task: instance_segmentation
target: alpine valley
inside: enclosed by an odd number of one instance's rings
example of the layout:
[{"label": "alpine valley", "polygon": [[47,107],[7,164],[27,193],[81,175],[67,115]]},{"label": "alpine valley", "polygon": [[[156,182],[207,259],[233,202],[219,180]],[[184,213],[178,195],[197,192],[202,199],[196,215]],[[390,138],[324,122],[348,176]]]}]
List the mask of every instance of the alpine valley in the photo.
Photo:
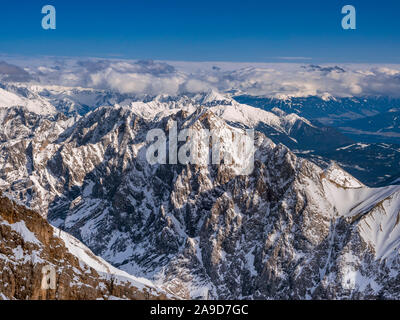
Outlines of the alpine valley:
[{"label": "alpine valley", "polygon": [[[9,81],[0,84],[0,268],[0,299],[168,299],[400,299],[400,185],[393,184],[400,176],[399,164],[400,149],[391,133],[385,141],[362,140],[367,136],[383,134],[377,112],[384,112],[394,126],[384,132],[398,133],[397,113],[385,99],[370,98],[369,102],[381,108],[372,114],[365,115],[365,101],[348,103],[311,97],[291,104],[283,100],[244,96],[210,90],[203,93],[182,93],[178,95],[135,95],[111,90],[43,85]],[[174,121],[180,129],[212,129],[229,136],[255,128],[253,173],[241,176],[228,164],[151,164],[146,160],[147,134],[151,129],[160,129],[168,133]],[[46,292],[40,290],[40,266],[52,264],[57,270],[57,290]],[[313,101],[325,101],[324,106],[337,109],[336,104],[353,111],[352,116],[340,119],[326,116],[332,113],[306,107]],[[373,123],[365,134],[367,122]]]}]

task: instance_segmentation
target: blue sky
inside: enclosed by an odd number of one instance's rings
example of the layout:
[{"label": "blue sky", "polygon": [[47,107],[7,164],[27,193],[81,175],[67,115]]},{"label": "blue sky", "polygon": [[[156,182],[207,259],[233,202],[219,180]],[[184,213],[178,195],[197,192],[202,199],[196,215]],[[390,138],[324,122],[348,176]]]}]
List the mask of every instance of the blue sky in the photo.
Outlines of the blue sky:
[{"label": "blue sky", "polygon": [[[400,63],[400,2],[393,0],[372,1],[368,0],[325,0],[235,1],[207,1],[144,0],[140,1],[116,0],[111,1],[57,0],[40,1],[32,0],[3,1],[0,13],[0,54],[16,55],[85,56],[142,59],[199,61],[296,62],[365,62]],[[47,32],[41,28],[41,7],[47,4],[55,5],[57,12],[57,30]],[[342,30],[341,25],[341,7],[346,4],[353,4],[357,10],[357,30]]]}]

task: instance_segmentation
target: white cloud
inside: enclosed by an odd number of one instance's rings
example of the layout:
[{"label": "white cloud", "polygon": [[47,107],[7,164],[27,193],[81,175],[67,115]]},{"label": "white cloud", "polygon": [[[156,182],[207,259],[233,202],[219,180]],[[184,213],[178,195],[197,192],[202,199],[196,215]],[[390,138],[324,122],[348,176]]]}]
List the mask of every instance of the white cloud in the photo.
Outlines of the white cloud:
[{"label": "white cloud", "polygon": [[195,93],[214,89],[221,92],[234,91],[245,94],[268,96],[302,96],[317,95],[325,97],[329,95],[335,96],[374,95],[400,96],[400,65],[362,65],[358,64],[326,65],[319,65],[292,63],[243,63],[221,62],[175,62],[91,59],[80,60],[73,59],[47,58],[43,60],[22,59],[14,62],[29,72],[33,78],[44,84],[90,87],[115,90],[125,93],[154,95],[163,94],[175,95],[184,92],[191,92]]},{"label": "white cloud", "polygon": [[184,91],[192,92],[194,93],[205,92],[211,88],[211,87],[210,83],[207,83],[207,82],[195,79],[188,79],[185,84],[184,89],[185,87]]}]

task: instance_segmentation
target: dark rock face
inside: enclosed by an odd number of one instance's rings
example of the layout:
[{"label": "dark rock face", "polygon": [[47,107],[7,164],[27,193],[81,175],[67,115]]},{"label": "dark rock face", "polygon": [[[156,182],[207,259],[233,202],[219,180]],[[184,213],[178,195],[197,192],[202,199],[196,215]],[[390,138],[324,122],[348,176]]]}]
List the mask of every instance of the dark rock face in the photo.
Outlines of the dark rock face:
[{"label": "dark rock face", "polygon": [[[64,241],[56,235],[56,230],[44,219],[38,214],[19,205],[0,195],[0,267],[2,271],[0,278],[0,299],[43,300],[88,300],[118,298],[129,299],[166,299],[165,295],[150,288],[143,289],[134,287],[128,280],[123,280],[117,276],[101,274],[72,254],[65,245]],[[42,269],[48,266],[54,267],[55,273],[55,289],[42,287],[43,276]]]},{"label": "dark rock face", "polygon": [[[162,114],[151,119],[140,116],[128,108],[101,108],[75,121],[64,120],[44,121],[34,131],[33,138],[26,138],[23,143],[16,139],[1,143],[0,172],[0,188],[46,215],[51,223],[80,239],[97,255],[130,274],[151,279],[168,291],[185,298],[256,299],[298,299],[399,298],[399,258],[396,243],[400,241],[400,234],[395,218],[399,211],[399,188],[388,188],[376,191],[366,188],[338,167],[326,172],[307,160],[298,158],[283,145],[276,145],[262,134],[255,135],[255,167],[250,175],[237,175],[230,165],[150,165],[146,159],[146,135],[149,130],[159,128],[168,131],[171,121],[177,121],[178,128],[217,129],[227,133],[236,130],[207,109],[199,109],[193,113],[182,111]],[[372,237],[375,231],[384,235],[391,232],[395,240],[390,246],[382,245],[380,236]],[[41,129],[44,124],[53,129]],[[381,231],[376,231],[375,226],[381,226]]]}]

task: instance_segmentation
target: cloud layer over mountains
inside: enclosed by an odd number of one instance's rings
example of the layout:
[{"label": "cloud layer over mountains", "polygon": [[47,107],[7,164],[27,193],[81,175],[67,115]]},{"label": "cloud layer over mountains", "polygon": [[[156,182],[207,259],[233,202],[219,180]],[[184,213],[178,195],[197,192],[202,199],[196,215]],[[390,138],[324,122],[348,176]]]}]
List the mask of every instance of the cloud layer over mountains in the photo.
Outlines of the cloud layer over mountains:
[{"label": "cloud layer over mountains", "polygon": [[396,97],[400,96],[400,65],[376,65],[352,64],[330,65],[301,64],[287,63],[239,63],[217,62],[165,62],[146,60],[117,60],[95,59],[47,58],[26,59],[18,58],[6,58],[4,62],[0,62],[0,80],[5,81],[22,82],[29,81],[51,85],[76,86],[115,90],[123,93],[153,95],[165,94],[172,95],[189,92],[194,93],[207,91],[213,89],[222,92],[229,92],[261,96],[279,97],[294,96],[300,97],[317,95],[322,97],[333,96],[339,97],[380,95]]}]

